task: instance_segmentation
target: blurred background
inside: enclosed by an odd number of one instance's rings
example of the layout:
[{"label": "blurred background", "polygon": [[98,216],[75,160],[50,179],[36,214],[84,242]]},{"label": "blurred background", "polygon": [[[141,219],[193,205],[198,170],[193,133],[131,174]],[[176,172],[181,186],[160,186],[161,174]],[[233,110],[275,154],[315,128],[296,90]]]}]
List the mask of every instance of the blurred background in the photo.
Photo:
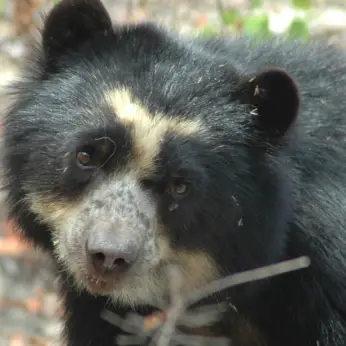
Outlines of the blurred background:
[{"label": "blurred background", "polygon": [[[190,0],[102,0],[114,19],[119,22],[138,22],[148,20],[157,21],[168,27],[183,33],[210,35],[216,35],[221,32],[233,35],[240,33],[262,37],[273,35],[282,35],[290,39],[299,38],[305,40],[316,39],[330,41],[346,50],[346,0]],[[59,317],[60,313],[57,293],[57,284],[52,273],[50,260],[20,240],[13,231],[13,225],[6,217],[6,208],[1,190],[0,192],[0,346],[45,345],[55,345],[60,329]],[[6,88],[18,75],[20,67],[32,38],[39,39],[39,32],[44,14],[48,13],[56,0],[0,0],[0,122],[8,104],[8,99],[5,94]],[[1,141],[0,143],[0,185],[1,183]]]}]

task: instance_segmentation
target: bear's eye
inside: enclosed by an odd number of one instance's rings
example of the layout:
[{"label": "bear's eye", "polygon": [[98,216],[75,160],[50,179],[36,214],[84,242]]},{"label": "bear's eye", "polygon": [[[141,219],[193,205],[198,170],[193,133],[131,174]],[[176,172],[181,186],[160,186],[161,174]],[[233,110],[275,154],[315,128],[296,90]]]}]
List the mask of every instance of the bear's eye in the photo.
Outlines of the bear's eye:
[{"label": "bear's eye", "polygon": [[172,196],[177,197],[185,197],[189,192],[189,184],[182,179],[175,179],[170,183],[169,190]]},{"label": "bear's eye", "polygon": [[82,168],[87,166],[91,161],[91,155],[88,153],[84,151],[81,151],[77,153],[76,158],[76,162],[78,166],[82,167]]}]

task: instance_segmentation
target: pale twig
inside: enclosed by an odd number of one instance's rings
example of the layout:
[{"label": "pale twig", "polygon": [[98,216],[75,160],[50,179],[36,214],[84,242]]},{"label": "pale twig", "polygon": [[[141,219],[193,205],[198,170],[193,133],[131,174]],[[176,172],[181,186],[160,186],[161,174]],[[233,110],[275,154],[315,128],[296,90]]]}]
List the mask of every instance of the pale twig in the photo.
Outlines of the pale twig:
[{"label": "pale twig", "polygon": [[133,323],[134,321],[126,318],[122,318],[115,313],[107,309],[106,309],[101,312],[101,318],[113,325],[126,332],[133,333],[140,333],[142,326],[140,323]]},{"label": "pale twig", "polygon": [[152,345],[161,346],[170,346],[177,345],[182,343],[187,346],[216,345],[220,346],[227,345],[230,340],[220,337],[211,337],[194,335],[190,335],[176,331],[177,325],[193,328],[210,325],[219,320],[226,307],[224,303],[200,306],[187,312],[188,307],[213,294],[228,288],[254,281],[260,280],[306,268],[310,265],[310,260],[306,257],[301,257],[291,260],[289,260],[259,268],[234,274],[212,282],[201,289],[196,291],[189,295],[183,297],[181,293],[182,281],[181,273],[176,266],[168,268],[169,277],[170,297],[171,302],[165,311],[167,312],[165,319],[159,319],[159,323],[155,323],[153,328],[149,330],[145,328],[145,322],[148,317],[143,317],[136,314],[131,314],[126,319],[118,318],[113,320],[108,316],[107,321],[117,326],[126,332],[136,334],[136,336],[118,336],[117,343],[120,345],[143,345],[145,340],[153,335],[152,340]]},{"label": "pale twig", "polygon": [[185,311],[185,312],[178,321],[179,325],[189,328],[195,328],[208,326],[213,324],[220,320],[221,315],[226,312],[229,304],[222,302],[221,303],[205,305],[206,306],[200,306],[189,311]]},{"label": "pale twig", "polygon": [[182,276],[180,270],[175,266],[171,266],[168,268],[168,273],[170,292],[171,307],[168,311],[166,322],[162,326],[160,331],[160,335],[157,341],[157,345],[164,346],[169,346],[169,342],[175,330],[177,321],[180,315],[182,315],[184,308],[184,301],[181,294],[182,283]]},{"label": "pale twig", "polygon": [[185,299],[185,304],[191,305],[212,294],[237,285],[244,284],[251,281],[256,281],[264,279],[297,270],[307,268],[310,264],[310,260],[306,257],[300,257],[300,258],[289,260],[274,264],[259,268],[238,273],[216,280],[205,286],[201,289],[192,293],[192,294]]}]

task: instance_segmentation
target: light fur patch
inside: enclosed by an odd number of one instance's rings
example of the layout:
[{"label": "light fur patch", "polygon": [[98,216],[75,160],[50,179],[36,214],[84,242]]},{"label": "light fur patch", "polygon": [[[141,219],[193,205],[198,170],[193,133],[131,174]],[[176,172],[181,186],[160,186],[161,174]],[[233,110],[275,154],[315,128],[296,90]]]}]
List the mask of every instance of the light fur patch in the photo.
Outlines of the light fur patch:
[{"label": "light fur patch", "polygon": [[[201,251],[175,251],[170,248],[170,259],[164,256],[159,258],[163,262],[169,261],[178,269],[182,284],[180,291],[182,296],[187,296],[194,291],[203,287],[212,281],[219,279],[220,275],[214,262],[207,254]],[[155,272],[157,268],[153,267],[149,275],[145,275],[138,277],[129,285],[124,285],[120,291],[115,292],[112,296],[115,303],[120,302],[125,305],[135,308],[139,304],[151,304],[155,306],[162,306],[166,304],[165,299],[170,290],[170,282],[167,270],[159,275]]]},{"label": "light fur patch", "polygon": [[[168,236],[168,232],[163,225],[158,226],[156,233],[159,237],[158,244],[159,254],[157,259],[157,263],[161,262],[168,263],[176,263],[180,269],[183,280],[182,294],[187,294],[192,291],[200,288],[210,282],[219,278],[219,273],[215,264],[211,257],[202,251],[197,251],[177,250],[172,248]],[[29,197],[32,210],[44,221],[52,225],[60,234],[62,229],[67,230],[72,227],[70,224],[81,211],[83,208],[83,202],[70,203],[42,198],[34,194],[30,194]],[[166,278],[149,275],[144,277],[126,293],[125,289],[121,294],[121,299],[128,304],[134,303],[134,301],[140,301],[144,302],[151,301],[155,295],[159,300],[166,291],[167,287],[165,288]]]},{"label": "light fur patch", "polygon": [[[164,300],[169,290],[169,281],[167,277],[167,272],[159,270],[160,264],[167,263],[171,263],[178,268],[182,279],[182,283],[181,292],[183,296],[187,295],[193,291],[199,289],[212,281],[220,277],[217,267],[213,260],[207,253],[200,251],[177,250],[172,248],[167,231],[162,225],[158,225],[155,232],[158,237],[157,244],[157,252],[153,251],[151,255],[152,260],[151,267],[141,275],[125,281],[123,286],[111,295],[115,302],[119,302],[134,307],[139,304],[152,304],[158,306],[164,304]],[[38,196],[32,194],[30,197],[32,210],[38,214],[41,218],[55,229],[54,236],[55,252],[63,259],[71,251],[70,247],[77,243],[73,240],[80,237],[73,228],[76,216],[83,210],[83,202],[78,202],[71,204],[39,198]],[[83,272],[85,270],[82,255],[79,259],[78,255],[72,265],[66,263],[71,271],[75,273]],[[76,287],[79,291],[85,287],[82,281],[77,280]],[[72,249],[72,252],[76,252],[76,249]]]},{"label": "light fur patch", "polygon": [[41,221],[47,222],[55,228],[58,228],[67,220],[74,217],[82,207],[81,202],[72,202],[58,201],[54,199],[48,197],[44,197],[33,193],[29,193],[27,197],[31,210],[39,217]]},{"label": "light fur patch", "polygon": [[[164,227],[162,225],[157,233],[161,233],[158,243],[159,253],[159,263],[172,263],[178,270],[181,277],[182,285],[179,290],[184,297],[192,292],[201,288],[212,281],[220,278],[220,274],[214,261],[207,253],[200,251],[177,250],[172,248],[168,237]],[[156,268],[153,268],[149,275],[143,275],[139,281],[129,289],[125,289],[121,292],[120,296],[116,294],[112,297],[117,301],[119,298],[122,303],[135,307],[138,303],[151,304],[158,306],[165,304],[164,300],[170,289],[169,284],[170,280],[168,277],[169,273],[167,265],[166,270],[157,275]]]},{"label": "light fur patch", "polygon": [[162,230],[163,234],[160,237],[159,245],[161,254],[161,259],[168,262],[176,262],[180,269],[183,280],[183,285],[182,290],[184,294],[190,293],[193,290],[198,289],[210,282],[219,278],[219,274],[216,266],[212,258],[202,251],[176,250],[172,248],[169,240],[166,235],[169,231]]},{"label": "light fur patch", "polygon": [[[220,274],[214,261],[208,254],[202,251],[184,250],[177,250],[172,248],[167,234],[164,227],[160,225],[157,230],[158,238],[158,245],[159,253],[155,264],[148,273],[137,277],[130,285],[126,285],[119,291],[115,292],[112,296],[115,303],[121,303],[135,308],[139,304],[151,304],[155,306],[163,306],[167,303],[165,300],[170,290],[170,283],[168,267],[171,264],[178,269],[182,284],[179,290],[184,297],[192,292],[201,288],[212,281],[220,278]],[[155,265],[166,264],[163,271],[158,269]]]},{"label": "light fur patch", "polygon": [[125,89],[117,89],[109,91],[104,95],[107,103],[112,106],[117,116],[124,124],[128,125],[131,131],[133,146],[134,163],[138,172],[142,174],[148,173],[152,170],[155,157],[159,154],[160,149],[160,145],[166,134],[170,134],[184,136],[192,136],[202,132],[203,128],[201,122],[195,119],[188,120],[177,117],[170,117],[159,114],[151,114],[146,107],[133,97],[129,90]]},{"label": "light fur patch", "polygon": [[194,251],[177,251],[173,253],[176,259],[178,258],[181,265],[183,280],[183,285],[182,290],[184,294],[192,293],[191,291],[199,289],[210,282],[219,278],[219,274],[217,270],[216,266],[213,260],[205,253],[201,251],[200,252]]}]

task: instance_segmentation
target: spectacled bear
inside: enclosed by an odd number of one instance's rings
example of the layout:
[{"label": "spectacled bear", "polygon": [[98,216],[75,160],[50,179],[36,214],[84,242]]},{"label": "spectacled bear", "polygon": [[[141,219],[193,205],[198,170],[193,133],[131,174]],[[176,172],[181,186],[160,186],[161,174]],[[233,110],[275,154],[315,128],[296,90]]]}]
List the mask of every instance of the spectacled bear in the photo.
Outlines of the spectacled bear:
[{"label": "spectacled bear", "polygon": [[64,338],[68,346],[99,346],[120,345],[121,330],[101,317],[105,307],[121,316],[131,312],[145,316],[169,301],[168,267],[173,266],[179,270],[182,281],[181,294],[187,294],[225,276],[306,255],[312,264],[307,268],[229,289],[208,297],[208,302],[227,301],[229,307],[217,327],[208,328],[211,335],[228,336],[232,346],[346,346],[346,56],[336,48],[320,43],[291,42],[281,39],[256,40],[244,37],[182,37],[152,23],[114,25],[100,0],[62,0],[51,11],[44,22],[41,41],[34,50],[22,78],[13,88],[13,101],[4,121],[5,163],[10,217],[16,221],[26,238],[52,255],[57,267],[65,309]]}]

